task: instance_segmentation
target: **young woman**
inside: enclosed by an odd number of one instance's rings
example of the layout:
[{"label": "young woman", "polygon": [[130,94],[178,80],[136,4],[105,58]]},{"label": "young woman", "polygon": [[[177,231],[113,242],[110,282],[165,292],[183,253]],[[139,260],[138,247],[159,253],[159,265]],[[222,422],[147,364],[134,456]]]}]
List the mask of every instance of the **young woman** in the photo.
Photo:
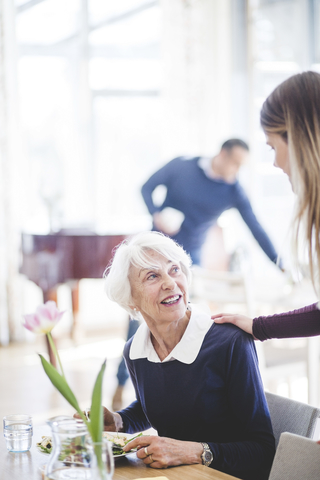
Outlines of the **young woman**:
[{"label": "young woman", "polygon": [[[293,222],[294,235],[293,239],[296,252],[299,241],[303,241],[307,249],[311,276],[315,290],[320,299],[320,281],[319,277],[320,265],[320,74],[309,71],[291,77],[278,86],[264,102],[261,112],[261,124],[266,136],[267,143],[275,152],[275,166],[282,169],[289,177],[293,190],[296,195],[296,210]],[[261,341],[272,338],[306,337],[320,335],[320,315],[319,304],[316,303],[294,311],[270,316],[263,316],[252,319],[242,315],[217,314],[213,317],[216,323],[233,323]]]}]

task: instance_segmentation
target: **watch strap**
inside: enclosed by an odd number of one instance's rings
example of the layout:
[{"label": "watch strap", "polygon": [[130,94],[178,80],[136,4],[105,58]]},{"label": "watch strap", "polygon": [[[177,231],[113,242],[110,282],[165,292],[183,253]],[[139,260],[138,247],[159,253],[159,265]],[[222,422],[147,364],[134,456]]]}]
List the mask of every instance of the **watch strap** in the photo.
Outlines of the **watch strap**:
[{"label": "watch strap", "polygon": [[212,452],[210,449],[209,445],[206,443],[201,442],[201,444],[203,447],[203,452],[201,456],[202,460],[202,464],[209,467],[212,462],[214,457]]}]

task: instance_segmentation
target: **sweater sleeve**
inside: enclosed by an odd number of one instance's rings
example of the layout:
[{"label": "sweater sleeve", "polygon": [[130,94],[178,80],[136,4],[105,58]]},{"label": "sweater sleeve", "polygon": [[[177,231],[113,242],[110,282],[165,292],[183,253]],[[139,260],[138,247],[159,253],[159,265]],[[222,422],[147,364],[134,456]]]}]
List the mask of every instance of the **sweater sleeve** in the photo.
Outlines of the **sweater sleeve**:
[{"label": "sweater sleeve", "polygon": [[143,431],[152,428],[146,417],[142,409],[141,404],[138,400],[134,400],[129,406],[122,410],[118,412],[122,418],[124,431],[127,433],[134,433]]},{"label": "sweater sleeve", "polygon": [[243,440],[226,443],[212,443],[208,442],[215,458],[211,466],[240,478],[256,479],[257,471],[261,471],[260,480],[268,477],[275,451],[275,444],[269,412],[259,371],[256,351],[252,337],[242,332],[235,334],[227,359],[227,395],[230,408],[239,426]]},{"label": "sweater sleeve", "polygon": [[173,175],[176,170],[177,161],[181,158],[177,158],[172,160],[161,168],[151,176],[141,188],[141,192],[145,203],[148,209],[150,214],[152,215],[156,212],[161,211],[161,206],[156,206],[153,201],[152,194],[158,185],[163,185],[167,187],[170,181],[171,175]]},{"label": "sweater sleeve", "polygon": [[143,431],[152,427],[144,412],[140,400],[139,395],[139,391],[137,385],[136,377],[129,358],[129,352],[132,340],[132,337],[125,346],[124,351],[124,356],[129,373],[135,390],[136,396],[136,400],[132,402],[129,406],[122,410],[118,412],[122,418],[123,422],[124,431],[128,433],[134,433]]},{"label": "sweater sleeve", "polygon": [[289,312],[267,316],[261,316],[253,319],[253,333],[254,337],[262,341],[273,338],[283,338],[306,337],[320,335],[320,311],[316,302],[314,304],[295,310]]},{"label": "sweater sleeve", "polygon": [[272,242],[264,229],[257,219],[254,213],[250,202],[244,190],[238,182],[237,186],[236,205],[235,205],[251,232],[254,237],[262,249],[272,262],[277,263],[278,255],[276,251]]}]

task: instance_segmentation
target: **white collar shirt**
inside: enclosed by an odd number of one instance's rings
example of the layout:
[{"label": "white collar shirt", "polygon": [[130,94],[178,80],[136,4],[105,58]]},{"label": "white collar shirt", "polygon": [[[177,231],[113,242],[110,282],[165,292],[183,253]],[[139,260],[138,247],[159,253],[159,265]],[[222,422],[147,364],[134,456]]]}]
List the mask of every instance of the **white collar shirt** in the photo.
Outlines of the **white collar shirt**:
[{"label": "white collar shirt", "polygon": [[[177,360],[186,364],[190,364],[194,362],[197,357],[206,334],[214,322],[211,318],[209,312],[205,312],[197,306],[189,304],[191,309],[191,314],[189,322],[185,331],[180,341],[162,362],[162,363],[170,361]],[[133,360],[145,358],[149,361],[155,363],[161,363],[160,359],[154,348],[151,340],[150,331],[145,322],[143,323],[136,332],[133,338],[129,354],[129,358]]]},{"label": "white collar shirt", "polygon": [[212,160],[212,158],[206,157],[200,157],[198,161],[198,163],[199,167],[203,170],[206,176],[211,179],[217,180],[221,180],[213,171],[211,166]]},{"label": "white collar shirt", "polygon": [[206,157],[200,157],[198,161],[198,166],[202,169],[204,173],[209,179],[226,184],[232,184],[236,183],[237,179],[235,177],[234,181],[229,182],[229,181],[218,175],[212,170],[212,158]]}]

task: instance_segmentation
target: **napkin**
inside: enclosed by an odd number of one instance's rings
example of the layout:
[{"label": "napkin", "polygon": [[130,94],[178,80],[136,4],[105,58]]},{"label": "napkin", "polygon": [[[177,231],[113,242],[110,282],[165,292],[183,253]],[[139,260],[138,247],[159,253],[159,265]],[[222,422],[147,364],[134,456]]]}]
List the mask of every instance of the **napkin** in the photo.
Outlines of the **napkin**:
[{"label": "napkin", "polygon": [[166,477],[163,476],[159,477],[152,477],[152,478],[150,477],[138,478],[134,480],[155,480],[153,479],[162,480],[170,480]]}]

